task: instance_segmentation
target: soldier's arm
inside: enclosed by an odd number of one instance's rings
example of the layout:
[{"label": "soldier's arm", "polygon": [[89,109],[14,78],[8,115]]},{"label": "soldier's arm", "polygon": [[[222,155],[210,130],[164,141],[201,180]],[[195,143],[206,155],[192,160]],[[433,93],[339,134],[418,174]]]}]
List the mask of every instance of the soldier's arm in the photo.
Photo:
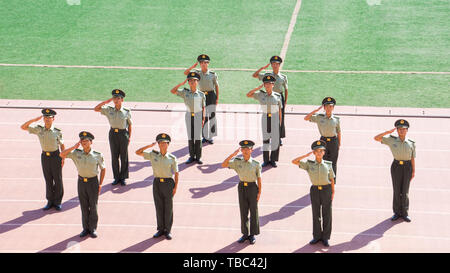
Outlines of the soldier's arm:
[{"label": "soldier's arm", "polygon": [[309,121],[313,115],[319,111],[323,108],[323,105],[321,105],[321,106],[313,111],[307,115],[306,115],[304,119],[305,121]]},{"label": "soldier's arm", "polygon": [[265,69],[269,67],[270,65],[270,63],[262,67],[255,72],[254,72],[252,76],[255,78],[258,78],[260,72]]},{"label": "soldier's arm", "polygon": [[341,144],[341,132],[339,132],[337,133],[338,141],[338,148],[340,148]]},{"label": "soldier's arm", "polygon": [[106,171],[106,168],[102,168],[104,169],[101,169],[100,175],[100,179],[99,186],[98,194],[100,194],[101,190],[102,184],[103,183]]},{"label": "soldier's arm", "polygon": [[285,94],[284,98],[285,96],[285,102],[284,100],[285,106],[287,104],[288,94],[288,89],[285,89]]},{"label": "soldier's arm", "polygon": [[169,91],[173,94],[177,94],[177,92],[178,88],[179,88],[186,83],[188,79],[185,79],[183,82],[177,85]]},{"label": "soldier's arm", "polygon": [[179,172],[176,172],[174,176],[175,185],[173,191],[173,196],[175,195],[177,188],[179,177]]},{"label": "soldier's arm", "polygon": [[224,160],[221,166],[223,167],[221,168],[228,168],[229,166],[229,161],[239,153],[240,149],[239,147],[236,151],[235,151]]},{"label": "soldier's arm", "polygon": [[413,156],[411,159],[412,172],[411,181],[415,176],[415,159]]},{"label": "soldier's arm", "polygon": [[249,91],[246,95],[246,96],[250,98],[253,97],[254,93],[259,90],[265,85],[263,84],[261,84],[261,85]]},{"label": "soldier's arm", "polygon": [[293,164],[298,166],[301,160],[311,155],[313,153],[312,151],[302,156],[296,158],[292,160],[292,162]]},{"label": "soldier's arm", "polygon": [[375,136],[374,139],[376,141],[381,142],[383,137],[386,135],[393,133],[396,129],[395,127],[394,129],[392,129],[388,131],[382,133]]},{"label": "soldier's arm", "polygon": [[[63,151],[65,150],[65,145],[64,144],[60,144],[60,150]],[[64,166],[65,158],[62,158],[61,167],[63,167]]]},{"label": "soldier's arm", "polygon": [[99,105],[95,106],[94,110],[95,112],[99,112],[101,111],[101,107],[105,105],[106,104],[110,103],[113,99],[112,96],[111,98],[98,104]]},{"label": "soldier's arm", "polygon": [[258,177],[257,180],[258,186],[258,190],[257,201],[259,201],[260,197],[262,184],[261,181],[261,177]]},{"label": "soldier's arm", "polygon": [[151,148],[152,147],[157,143],[155,142],[151,144],[143,147],[137,150],[136,153],[137,155],[142,156],[143,156],[143,152],[147,149]]},{"label": "soldier's arm", "polygon": [[335,199],[334,198],[335,188],[335,182],[334,178],[329,179],[331,180],[331,185],[332,193],[331,200]]},{"label": "soldier's arm", "polygon": [[78,148],[81,144],[81,140],[78,142],[73,146],[69,148],[62,151],[59,156],[63,159],[66,158],[69,153]]},{"label": "soldier's arm", "polygon": [[216,96],[216,106],[218,104],[219,98],[219,85],[217,82],[215,86]]},{"label": "soldier's arm", "polygon": [[197,66],[198,64],[198,62],[194,63],[191,67],[187,68],[184,72],[184,76],[185,74],[187,76],[191,70]]},{"label": "soldier's arm", "polygon": [[127,143],[130,143],[132,132],[132,124],[130,123],[128,123],[128,128],[129,138],[129,142]]},{"label": "soldier's arm", "polygon": [[24,130],[28,130],[28,128],[31,124],[32,123],[39,121],[41,119],[42,119],[43,116],[42,115],[38,117],[30,120],[21,125],[21,129]]}]

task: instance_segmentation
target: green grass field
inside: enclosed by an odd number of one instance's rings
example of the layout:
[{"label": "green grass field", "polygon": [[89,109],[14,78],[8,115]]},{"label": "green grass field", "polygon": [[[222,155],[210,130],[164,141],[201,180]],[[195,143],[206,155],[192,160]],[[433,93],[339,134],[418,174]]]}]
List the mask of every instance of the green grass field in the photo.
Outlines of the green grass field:
[{"label": "green grass field", "polygon": [[[64,0],[42,1],[23,0],[9,2],[0,8],[0,47],[2,51],[0,63],[109,66],[190,67],[201,52],[211,56],[211,68],[258,68],[266,64],[271,56],[280,54],[296,0],[268,1],[264,0],[230,1],[187,1],[102,0],[96,1],[80,0],[80,5],[70,5]],[[284,69],[291,70],[421,71],[450,72],[450,39],[449,27],[450,2],[440,0],[381,0],[381,4],[371,6],[364,0],[303,0],[285,59]],[[120,88],[127,92],[127,100],[134,101],[182,102],[168,91],[185,78],[181,70],[148,70],[16,67],[0,66],[0,99],[101,100],[108,98],[113,88]],[[421,107],[448,107],[450,100],[450,74],[365,74],[299,73],[289,72],[289,104],[319,104],[324,96],[334,96],[340,105],[355,105]],[[218,71],[222,103],[256,103],[245,97],[245,93],[260,84],[248,71]]]}]

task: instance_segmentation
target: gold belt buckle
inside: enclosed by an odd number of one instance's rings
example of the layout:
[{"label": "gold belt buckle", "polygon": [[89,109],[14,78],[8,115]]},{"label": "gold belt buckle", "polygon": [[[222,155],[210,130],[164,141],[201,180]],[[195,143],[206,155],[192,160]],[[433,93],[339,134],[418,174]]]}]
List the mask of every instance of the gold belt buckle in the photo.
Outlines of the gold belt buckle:
[{"label": "gold belt buckle", "polygon": [[205,91],[204,94],[207,95],[208,93],[208,91]]},{"label": "gold belt buckle", "polygon": [[329,138],[326,139],[328,143],[330,141],[332,140]]},{"label": "gold belt buckle", "polygon": [[270,112],[268,115],[268,117],[271,117],[272,116]]},{"label": "gold belt buckle", "polygon": [[402,165],[405,163],[403,161],[399,161],[399,164]]},{"label": "gold belt buckle", "polygon": [[50,156],[50,152],[46,152],[46,156]]},{"label": "gold belt buckle", "polygon": [[88,182],[88,178],[83,178],[83,182]]},{"label": "gold belt buckle", "polygon": [[191,116],[194,117],[195,115],[194,111],[193,113],[192,111]]},{"label": "gold belt buckle", "polygon": [[246,182],[244,182],[244,186],[248,186],[248,183]]},{"label": "gold belt buckle", "polygon": [[322,190],[322,186],[318,186],[318,189],[321,190]]},{"label": "gold belt buckle", "polygon": [[116,128],[115,130],[114,128],[114,132],[118,133],[119,129]]},{"label": "gold belt buckle", "polygon": [[160,178],[160,182],[164,182],[164,178]]}]

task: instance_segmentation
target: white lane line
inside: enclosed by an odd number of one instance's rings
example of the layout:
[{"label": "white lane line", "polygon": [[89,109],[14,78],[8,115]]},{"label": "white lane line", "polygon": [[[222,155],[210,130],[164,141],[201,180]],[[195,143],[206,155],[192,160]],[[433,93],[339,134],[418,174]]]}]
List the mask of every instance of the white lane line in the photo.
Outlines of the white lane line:
[{"label": "white lane line", "polygon": [[[235,203],[215,202],[172,202],[176,206],[180,206],[184,207],[189,206],[207,206],[236,207],[240,205],[237,202]],[[154,201],[114,200],[102,200],[100,197],[98,203],[103,204],[128,204],[149,205],[154,206]],[[333,206],[333,210],[344,211],[361,211],[378,212],[382,212],[391,213],[392,209],[363,208],[351,207],[352,208],[337,207]],[[0,199],[0,203],[45,203],[47,200],[31,200],[9,199]],[[275,208],[288,208],[301,209],[309,207],[309,205],[305,206],[284,205],[258,204],[258,207]],[[438,211],[410,211],[411,214],[440,215],[443,216],[450,216],[450,212]],[[63,201],[63,203],[67,202],[72,203],[79,203],[78,199],[74,200],[69,200]]]},{"label": "white lane line", "polygon": [[[204,180],[206,179],[192,180],[188,180],[182,179],[183,185],[190,185],[191,188],[193,184],[194,185],[203,185],[204,188],[209,186],[207,185],[227,184],[236,185],[240,182],[238,180],[232,181]],[[344,185],[340,184],[339,188],[355,190],[355,189],[366,190],[386,190],[391,191],[393,187],[385,186],[372,186],[350,185]],[[272,182],[265,181],[264,184],[266,186],[277,187],[283,187],[287,186],[296,187],[304,187],[308,188],[312,185],[309,183],[304,183],[300,182],[296,183],[280,183],[276,181]],[[12,178],[8,178],[0,177],[0,183],[8,183],[12,181],[15,183],[21,183],[19,182],[28,183],[31,181],[43,181],[43,177],[35,178],[18,178],[16,177]],[[450,192],[450,189],[440,187],[426,188],[422,188],[412,187],[409,192],[418,191],[424,191],[442,193]],[[136,179],[130,178],[126,180],[132,185],[137,182],[152,182],[154,179]],[[64,181],[77,181],[77,178],[73,178],[64,178]]]},{"label": "white lane line", "polygon": [[[340,235],[345,235],[377,237],[384,237],[401,238],[405,239],[409,238],[414,239],[423,239],[446,240],[450,240],[450,237],[434,236],[411,235],[391,234],[363,233],[333,231],[333,234]],[[187,230],[210,230],[231,231],[235,232],[240,230],[240,228],[229,227],[187,226],[180,226],[174,225],[172,229]],[[81,225],[79,223],[67,224],[69,223],[61,224],[54,223],[50,224],[41,224],[35,223],[17,224],[11,223],[13,224],[0,224],[6,226],[16,226],[47,227],[78,227]],[[102,224],[98,224],[102,227],[115,228],[143,228],[148,229],[155,228],[155,225],[133,224]],[[286,233],[311,233],[311,230],[303,230],[297,229],[293,230],[287,229],[274,229],[264,228],[264,231],[277,233],[281,232]]]},{"label": "white lane line", "polygon": [[[293,31],[297,20],[298,13],[299,13],[302,2],[301,0],[297,0],[294,10],[292,14],[289,26],[287,32],[285,36],[284,42],[280,53],[280,57],[284,60],[285,59],[288,48],[292,34]],[[281,70],[283,66],[284,62],[280,64],[280,70]]]},{"label": "white lane line", "polygon": [[[137,70],[165,70],[176,71],[181,70],[183,71],[187,68],[181,67],[152,67],[130,66],[102,66],[80,65],[62,65],[40,64],[18,64],[0,63],[0,66],[7,67],[30,67],[53,68],[70,68],[93,69],[114,69]],[[299,73],[320,73],[343,74],[423,74],[446,75],[450,75],[450,72],[430,71],[363,71],[341,70],[282,70],[282,72]],[[255,68],[214,68],[214,70],[219,71],[243,71],[254,72]]]}]

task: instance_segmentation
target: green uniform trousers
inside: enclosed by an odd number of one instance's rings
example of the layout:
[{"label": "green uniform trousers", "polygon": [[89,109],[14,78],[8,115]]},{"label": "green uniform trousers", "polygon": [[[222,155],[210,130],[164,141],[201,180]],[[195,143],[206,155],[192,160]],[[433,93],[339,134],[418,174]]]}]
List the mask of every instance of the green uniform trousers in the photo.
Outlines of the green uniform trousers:
[{"label": "green uniform trousers", "polygon": [[321,239],[325,240],[329,240],[331,235],[332,223],[332,192],[331,185],[324,185],[326,186],[321,186],[321,190],[318,186],[311,186],[310,191],[311,205],[312,209],[313,223],[313,238],[316,240]]},{"label": "green uniform trousers", "polygon": [[42,152],[41,157],[41,162],[43,173],[46,183],[46,198],[48,202],[54,205],[61,205],[62,200],[64,192],[63,185],[62,172],[62,168],[61,164],[62,160],[59,156],[59,150],[52,152]]},{"label": "green uniform trousers", "polygon": [[82,216],[82,225],[84,230],[92,231],[97,229],[98,217],[97,207],[98,205],[99,185],[99,181],[97,176],[90,178],[84,178],[78,175],[78,194]]},{"label": "green uniform trousers", "polygon": [[394,214],[405,217],[408,216],[409,202],[409,192],[410,182],[412,175],[412,168],[411,161],[400,161],[394,160],[391,166],[391,174],[393,186],[393,208]]},{"label": "green uniform trousers", "polygon": [[[242,234],[246,236],[251,235],[257,235],[260,233],[259,222],[258,210],[257,203],[258,187],[256,182],[245,182],[241,181],[238,185],[238,190],[239,202],[241,221],[241,230]],[[249,219],[248,215],[250,211],[250,231],[249,228]]]},{"label": "green uniform trousers", "polygon": [[173,190],[175,186],[175,181],[171,178],[159,178],[155,177],[153,181],[153,192],[154,202],[156,210],[157,224],[157,230],[162,231],[171,232],[173,221]]}]

